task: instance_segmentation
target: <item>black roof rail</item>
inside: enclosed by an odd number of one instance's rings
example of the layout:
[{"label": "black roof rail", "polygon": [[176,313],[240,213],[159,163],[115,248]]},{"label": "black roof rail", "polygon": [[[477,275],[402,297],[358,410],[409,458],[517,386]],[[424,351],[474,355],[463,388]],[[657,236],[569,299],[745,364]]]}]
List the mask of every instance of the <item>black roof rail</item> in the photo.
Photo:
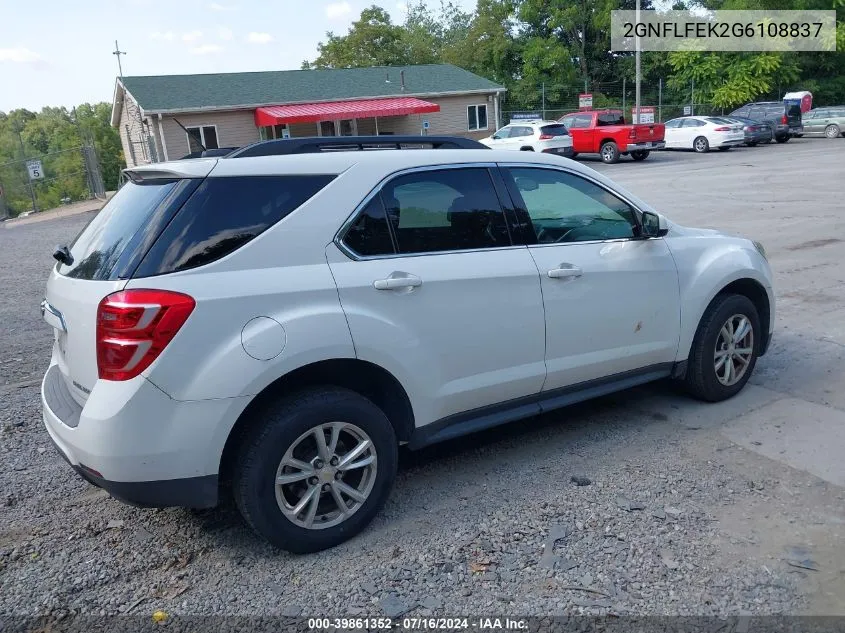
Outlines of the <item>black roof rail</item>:
[{"label": "black roof rail", "polygon": [[439,136],[408,136],[380,135],[374,136],[311,137],[280,139],[261,141],[243,147],[227,155],[226,158],[250,157],[327,152],[332,151],[351,151],[403,149],[403,146],[420,146],[433,149],[490,149],[476,140],[461,137]]}]

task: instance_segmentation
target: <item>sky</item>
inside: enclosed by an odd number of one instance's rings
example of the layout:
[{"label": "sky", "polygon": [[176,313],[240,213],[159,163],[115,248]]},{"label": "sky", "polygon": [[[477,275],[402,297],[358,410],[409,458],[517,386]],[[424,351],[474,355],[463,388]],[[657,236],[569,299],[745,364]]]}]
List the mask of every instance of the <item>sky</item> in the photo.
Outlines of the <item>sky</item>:
[{"label": "sky", "polygon": [[[124,76],[299,69],[302,61],[314,59],[327,31],[344,34],[363,8],[375,4],[385,7],[395,22],[403,22],[407,4],[399,0],[77,0],[0,0],[0,112],[22,107],[36,111],[45,106],[71,106],[86,102],[111,101],[118,68],[114,40],[119,41]],[[475,7],[475,0],[458,0],[467,11]],[[439,7],[439,0],[429,0],[430,7]]]}]

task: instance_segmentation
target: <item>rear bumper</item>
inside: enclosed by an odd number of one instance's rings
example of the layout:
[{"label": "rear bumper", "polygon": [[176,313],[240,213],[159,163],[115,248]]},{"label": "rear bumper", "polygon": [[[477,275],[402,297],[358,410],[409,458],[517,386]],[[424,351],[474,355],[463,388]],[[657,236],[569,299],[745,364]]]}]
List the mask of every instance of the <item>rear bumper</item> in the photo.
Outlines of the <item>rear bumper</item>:
[{"label": "rear bumper", "polygon": [[565,157],[570,158],[575,154],[571,145],[567,147],[548,148],[542,149],[542,153],[552,154]]},{"label": "rear bumper", "polygon": [[664,149],[666,144],[665,141],[647,141],[649,142],[631,143],[627,145],[625,153],[629,153],[635,151],[648,151]]},{"label": "rear bumper", "polygon": [[71,398],[57,398],[56,393],[67,389],[57,365],[52,364],[45,375],[41,391],[44,424],[48,434],[60,453],[84,479],[106,490],[116,498],[136,505],[157,506],[211,507],[217,504],[217,479],[223,444],[228,430],[237,416],[232,399],[183,402],[173,400],[143,377],[123,382],[98,381],[83,408]]}]

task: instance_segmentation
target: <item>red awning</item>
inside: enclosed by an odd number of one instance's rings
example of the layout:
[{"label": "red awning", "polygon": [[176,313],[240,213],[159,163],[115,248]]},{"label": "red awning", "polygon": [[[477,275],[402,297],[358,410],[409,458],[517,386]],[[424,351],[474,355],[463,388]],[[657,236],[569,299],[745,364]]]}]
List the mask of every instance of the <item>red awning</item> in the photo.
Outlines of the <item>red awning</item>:
[{"label": "red awning", "polygon": [[400,97],[378,99],[274,106],[262,107],[255,110],[255,122],[258,127],[290,123],[318,122],[325,120],[356,119],[373,117],[396,116],[436,112],[440,111],[440,105],[411,97]]}]

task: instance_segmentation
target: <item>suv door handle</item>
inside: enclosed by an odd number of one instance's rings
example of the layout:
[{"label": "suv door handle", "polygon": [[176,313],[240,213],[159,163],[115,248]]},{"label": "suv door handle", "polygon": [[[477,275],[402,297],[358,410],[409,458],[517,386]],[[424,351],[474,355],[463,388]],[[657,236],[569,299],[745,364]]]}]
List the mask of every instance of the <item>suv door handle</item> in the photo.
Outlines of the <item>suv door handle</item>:
[{"label": "suv door handle", "polygon": [[385,279],[374,280],[373,285],[376,290],[393,290],[405,288],[412,288],[422,286],[422,280],[418,277],[407,273],[395,272]]},{"label": "suv door handle", "polygon": [[581,268],[573,265],[564,263],[557,268],[548,271],[548,277],[554,279],[580,277],[583,272]]}]

